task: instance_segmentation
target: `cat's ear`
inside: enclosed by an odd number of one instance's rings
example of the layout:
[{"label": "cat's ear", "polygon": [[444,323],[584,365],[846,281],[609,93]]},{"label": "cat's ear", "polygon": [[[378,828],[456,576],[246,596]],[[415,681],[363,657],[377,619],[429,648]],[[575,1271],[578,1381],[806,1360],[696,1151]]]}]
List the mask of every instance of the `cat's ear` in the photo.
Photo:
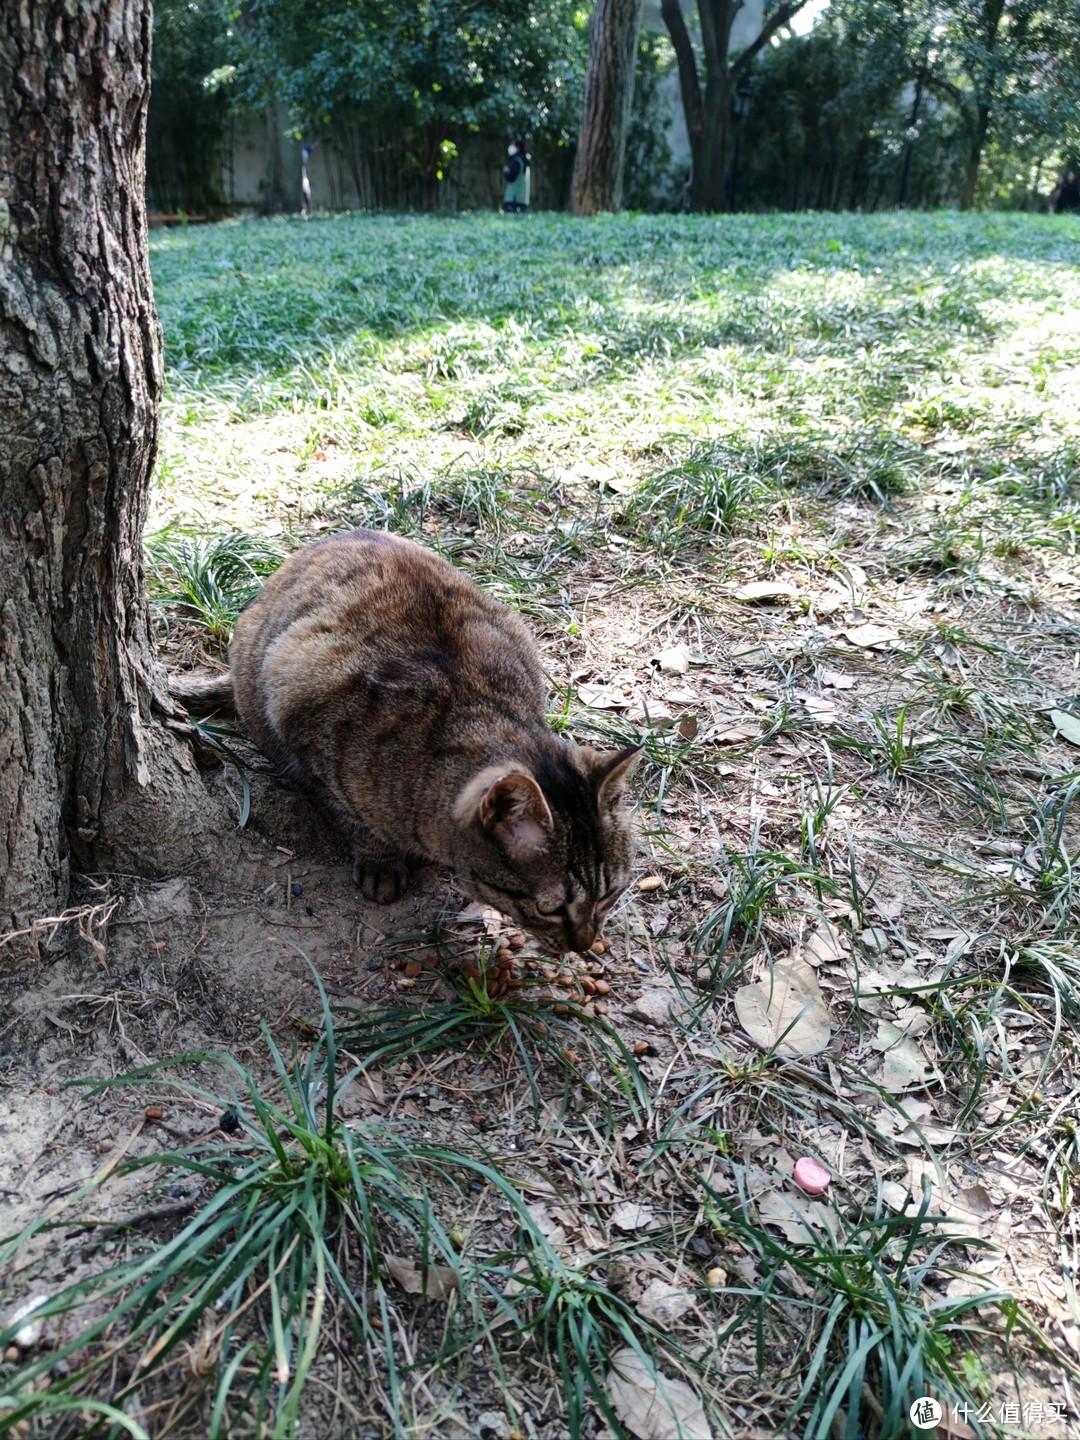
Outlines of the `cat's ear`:
[{"label": "cat's ear", "polygon": [[623,797],[628,782],[638,765],[644,752],[643,745],[626,748],[617,752],[595,756],[593,767],[593,780],[597,790],[598,804],[601,811],[615,809]]},{"label": "cat's ear", "polygon": [[519,771],[500,776],[488,785],[479,801],[478,816],[481,826],[499,842],[510,857],[523,859],[535,854],[547,845],[553,826],[552,815],[540,787],[532,777]]}]

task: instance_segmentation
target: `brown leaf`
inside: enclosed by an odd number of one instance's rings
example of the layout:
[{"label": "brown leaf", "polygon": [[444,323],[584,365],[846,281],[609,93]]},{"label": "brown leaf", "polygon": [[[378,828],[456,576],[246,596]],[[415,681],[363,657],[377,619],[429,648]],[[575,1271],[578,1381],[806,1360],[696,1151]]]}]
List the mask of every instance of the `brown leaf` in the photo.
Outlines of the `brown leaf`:
[{"label": "brown leaf", "polygon": [[817,1054],[824,1050],[831,1036],[831,1021],[813,969],[803,961],[790,955],[775,963],[770,973],[757,983],[740,987],[735,993],[735,1007],[740,1024],[753,1041],[764,1049],[788,1056]]},{"label": "brown leaf", "polygon": [[623,1347],[612,1356],[612,1365],[606,1379],[613,1410],[629,1431],[640,1440],[713,1440],[714,1433],[699,1395],[685,1382],[653,1371],[631,1347]]},{"label": "brown leaf", "polygon": [[899,640],[899,633],[891,627],[869,623],[847,629],[842,632],[850,643],[861,648],[889,647]]},{"label": "brown leaf", "polygon": [[626,1202],[616,1207],[611,1216],[611,1224],[616,1228],[622,1231],[627,1232],[649,1227],[653,1221],[653,1213],[648,1207],[632,1202]]},{"label": "brown leaf", "polygon": [[421,1296],[424,1300],[446,1299],[457,1289],[458,1281],[457,1273],[452,1267],[432,1264],[421,1270],[414,1262],[388,1254],[382,1261],[383,1268],[406,1293]]},{"label": "brown leaf", "polygon": [[663,1279],[653,1278],[634,1306],[641,1316],[664,1331],[670,1330],[692,1305],[692,1299],[685,1291],[673,1286]]},{"label": "brown leaf", "polygon": [[762,581],[748,583],[735,590],[735,599],[744,603],[773,603],[777,601],[798,598],[798,589],[790,583]]}]

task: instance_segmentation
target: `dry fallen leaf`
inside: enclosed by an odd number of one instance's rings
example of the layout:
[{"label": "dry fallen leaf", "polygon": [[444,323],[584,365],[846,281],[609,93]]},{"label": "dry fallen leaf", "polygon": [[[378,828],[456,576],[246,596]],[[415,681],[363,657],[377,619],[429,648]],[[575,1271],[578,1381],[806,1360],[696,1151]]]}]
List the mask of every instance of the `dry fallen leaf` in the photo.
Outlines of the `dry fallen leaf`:
[{"label": "dry fallen leaf", "polygon": [[883,1107],[873,1115],[872,1120],[875,1127],[884,1135],[894,1138],[898,1144],[913,1146],[922,1149],[925,1145],[942,1146],[949,1144],[955,1137],[955,1129],[935,1123],[931,1103],[908,1096],[892,1105]]},{"label": "dry fallen leaf", "polygon": [[790,955],[775,963],[771,972],[757,983],[740,987],[735,993],[735,1007],[740,1024],[753,1041],[764,1049],[788,1056],[817,1054],[824,1050],[831,1036],[831,1021],[813,969],[803,961]]},{"label": "dry fallen leaf", "polygon": [[802,956],[809,963],[815,966],[834,962],[843,959],[846,953],[838,932],[828,921],[823,920],[818,928],[808,933],[804,938],[802,944]]},{"label": "dry fallen leaf", "polygon": [[758,1217],[763,1222],[778,1227],[790,1242],[798,1244],[808,1244],[814,1237],[814,1232],[823,1230],[831,1235],[835,1233],[834,1213],[829,1207],[792,1191],[780,1192],[773,1188],[757,1198]]},{"label": "dry fallen leaf", "polygon": [[821,697],[800,693],[797,697],[804,708],[810,721],[819,724],[831,724],[837,720],[837,708],[834,703]]},{"label": "dry fallen leaf", "polygon": [[703,743],[734,746],[746,744],[758,738],[761,732],[759,724],[749,723],[741,717],[722,717],[709,726],[701,738]]},{"label": "dry fallen leaf", "polygon": [[420,1296],[426,1300],[445,1299],[457,1288],[458,1278],[452,1267],[437,1265],[429,1265],[423,1271],[411,1261],[391,1255],[386,1255],[383,1260],[383,1268],[406,1293]]},{"label": "dry fallen leaf", "polygon": [[762,581],[745,584],[735,591],[735,599],[745,603],[763,603],[796,598],[799,592],[795,586],[787,583]]},{"label": "dry fallen leaf", "polygon": [[464,908],[456,917],[457,923],[482,923],[487,934],[492,937],[496,937],[501,933],[503,926],[502,915],[498,910],[481,902],[473,902]]},{"label": "dry fallen leaf", "polygon": [[937,1076],[936,1066],[932,1062],[907,1034],[889,1021],[879,1019],[877,1036],[871,1043],[875,1049],[884,1052],[885,1059],[880,1084],[891,1093],[898,1092],[924,1085]]},{"label": "dry fallen leaf", "polygon": [[1080,746],[1080,717],[1069,712],[1054,708],[1049,714],[1057,734],[1069,743],[1075,746]]},{"label": "dry fallen leaf", "polygon": [[713,1431],[700,1398],[686,1382],[651,1371],[645,1360],[629,1347],[623,1347],[612,1356],[612,1364],[607,1377],[607,1386],[613,1409],[626,1428],[640,1440],[713,1440]]},{"label": "dry fallen leaf", "polygon": [[846,629],[842,632],[849,642],[861,648],[873,648],[892,645],[899,640],[899,633],[890,627],[869,623]]},{"label": "dry fallen leaf", "polygon": [[820,677],[823,686],[839,690],[848,690],[853,688],[857,682],[855,678],[843,672],[826,668],[821,670]]},{"label": "dry fallen leaf", "polygon": [[628,705],[629,701],[619,688],[612,685],[594,684],[583,684],[578,687],[577,695],[580,701],[589,708],[605,710],[616,710],[625,709]]},{"label": "dry fallen leaf", "polygon": [[634,1307],[641,1316],[663,1330],[670,1330],[692,1305],[692,1298],[685,1292],[658,1278],[653,1278]]},{"label": "dry fallen leaf", "polygon": [[631,1232],[638,1229],[646,1228],[653,1223],[653,1212],[647,1207],[631,1202],[626,1202],[616,1207],[611,1216],[611,1224],[616,1228],[625,1232]]}]

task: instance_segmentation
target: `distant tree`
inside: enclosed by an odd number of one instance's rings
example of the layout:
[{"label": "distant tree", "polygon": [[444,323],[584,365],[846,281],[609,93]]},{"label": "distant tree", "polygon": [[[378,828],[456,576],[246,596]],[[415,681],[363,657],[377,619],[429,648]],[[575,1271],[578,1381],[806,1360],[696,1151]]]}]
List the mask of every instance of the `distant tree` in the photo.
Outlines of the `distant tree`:
[{"label": "distant tree", "polygon": [[5,253],[0,281],[0,816],[0,930],[62,910],[73,869],[149,869],[192,851],[206,827],[206,797],[185,751],[155,717],[172,712],[152,645],[143,577],[142,542],[161,388],[161,346],[148,269],[144,160],[151,35],[149,0],[45,0],[0,7],[0,194]]},{"label": "distant tree", "polygon": [[917,77],[935,96],[951,103],[963,119],[966,135],[965,170],[959,200],[961,209],[970,208],[976,197],[981,163],[989,142],[997,138],[1008,142],[1019,131],[1035,129],[1052,141],[1075,137],[1077,130],[1077,96],[1080,91],[1080,10],[1074,0],[953,0],[927,11],[928,0],[919,0],[912,13],[912,31],[918,36]]},{"label": "distant tree", "polygon": [[[951,198],[966,210],[977,200],[982,163],[989,152],[1031,155],[1038,149],[1056,151],[1075,143],[1080,135],[1080,9],[1074,0],[833,0],[830,13],[838,35],[861,37],[867,43],[871,66],[885,69],[910,90],[904,169],[908,169],[927,132],[943,137],[948,127],[941,112],[951,112],[953,141],[962,153],[962,174]],[[909,188],[902,173],[899,199],[907,201]]]},{"label": "distant tree", "polygon": [[735,57],[729,53],[732,26],[743,0],[696,0],[701,36],[700,67],[679,0],[661,0],[661,13],[677,58],[681,97],[691,149],[693,170],[689,189],[691,210],[713,212],[727,207],[727,180],[734,96],[757,56],[781,27],[801,9],[808,0],[783,0],[771,10],[767,1],[761,31],[754,41]]},{"label": "distant tree", "polygon": [[739,184],[742,198],[757,207],[839,209],[914,204],[945,204],[955,199],[960,180],[958,122],[949,108],[933,105],[915,83],[907,47],[907,34],[897,6],[888,3],[869,22],[863,9],[831,7],[808,33],[768,47],[755,66],[742,136]]},{"label": "distant tree", "polygon": [[571,186],[571,211],[582,216],[621,209],[624,160],[633,100],[636,42],[640,20],[641,0],[597,0],[592,19],[581,122]]},{"label": "distant tree", "polygon": [[579,0],[539,0],[524,7],[519,0],[419,0],[407,5],[387,5],[384,0],[244,0],[236,27],[237,95],[255,108],[264,106],[268,77],[273,77],[276,97],[308,129],[331,137],[350,131],[388,132],[404,139],[404,163],[419,176],[425,205],[435,206],[440,181],[463,136],[488,131],[504,135],[542,131],[560,141],[570,140],[578,119],[586,46]]},{"label": "distant tree", "polygon": [[223,90],[214,88],[207,82],[226,57],[228,20],[216,0],[154,0],[151,101],[148,117],[147,152],[148,198],[151,209],[194,212],[219,211],[225,202],[221,184],[222,156],[227,121],[227,98]]}]

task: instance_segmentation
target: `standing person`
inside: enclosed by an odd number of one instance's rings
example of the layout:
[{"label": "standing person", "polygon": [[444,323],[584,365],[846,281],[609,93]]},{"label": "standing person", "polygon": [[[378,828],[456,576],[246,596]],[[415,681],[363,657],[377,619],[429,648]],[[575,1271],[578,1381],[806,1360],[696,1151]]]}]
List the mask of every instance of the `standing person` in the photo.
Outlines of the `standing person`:
[{"label": "standing person", "polygon": [[531,156],[526,153],[525,142],[522,138],[511,142],[508,148],[509,163],[503,168],[503,176],[506,183],[504,192],[503,211],[510,213],[521,213],[528,210],[530,201],[531,179]]},{"label": "standing person", "polygon": [[312,193],[308,170],[308,165],[313,149],[313,144],[304,142],[301,152],[301,191],[302,195],[301,210],[305,218],[310,218],[312,211]]},{"label": "standing person", "polygon": [[1069,170],[1059,183],[1052,207],[1054,212],[1060,214],[1080,210],[1080,180],[1074,170]]}]

